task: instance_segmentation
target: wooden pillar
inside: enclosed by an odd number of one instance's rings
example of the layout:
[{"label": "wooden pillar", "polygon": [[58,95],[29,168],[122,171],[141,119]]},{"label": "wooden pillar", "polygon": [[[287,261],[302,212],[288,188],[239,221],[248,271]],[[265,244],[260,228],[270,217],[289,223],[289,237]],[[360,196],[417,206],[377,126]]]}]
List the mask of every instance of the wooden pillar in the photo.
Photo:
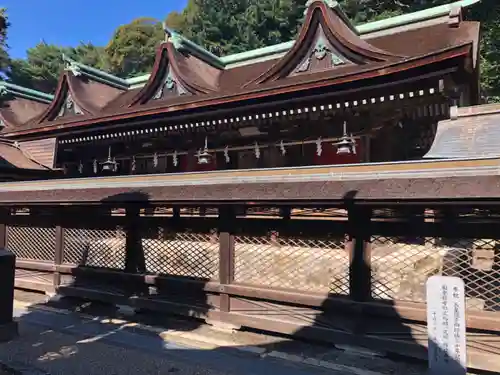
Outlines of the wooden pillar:
[{"label": "wooden pillar", "polygon": [[130,273],[145,273],[146,270],[144,252],[142,246],[142,236],[140,214],[140,207],[136,205],[130,205],[126,207],[126,225],[125,223],[126,241],[125,266],[125,272]]},{"label": "wooden pillar", "polygon": [[233,208],[229,206],[219,207],[220,232],[219,237],[219,281],[221,285],[220,304],[220,310],[224,312],[230,312],[230,298],[228,294],[223,292],[224,291],[223,286],[233,283],[234,277],[234,246],[235,248],[234,239],[234,224],[235,216]]},{"label": "wooden pillar", "polygon": [[55,214],[56,228],[55,249],[54,265],[55,263],[54,281],[53,279],[55,293],[56,292],[61,283],[61,277],[59,267],[63,262],[64,252],[64,242],[65,228],[63,227],[63,223],[64,217],[61,209],[55,209]]},{"label": "wooden pillar", "polygon": [[354,206],[348,207],[348,234],[347,249],[349,256],[350,263],[349,270],[349,274],[350,296],[354,301],[361,302],[367,301],[371,299],[371,232],[370,228],[371,216],[371,209]]},{"label": "wooden pillar", "polygon": [[0,249],[2,249],[6,248],[7,242],[7,224],[8,218],[10,214],[10,210],[8,209],[0,209]]}]

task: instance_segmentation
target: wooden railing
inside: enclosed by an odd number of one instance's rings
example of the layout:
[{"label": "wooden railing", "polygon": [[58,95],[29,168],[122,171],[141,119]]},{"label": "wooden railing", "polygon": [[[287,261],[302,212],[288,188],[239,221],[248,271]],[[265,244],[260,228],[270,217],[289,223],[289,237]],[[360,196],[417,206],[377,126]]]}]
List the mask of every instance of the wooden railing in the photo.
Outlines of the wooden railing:
[{"label": "wooden railing", "polygon": [[[460,276],[467,283],[468,329],[480,330],[483,334],[474,336],[472,342],[486,340],[500,332],[500,263],[496,229],[499,223],[495,217],[470,219],[425,216],[422,209],[395,210],[359,206],[297,209],[290,207],[251,209],[229,205],[196,211],[178,208],[141,211],[139,206],[124,207],[120,210],[100,207],[58,207],[12,211],[1,216],[0,241],[17,256],[16,287],[83,298],[184,315],[338,343],[347,342],[421,357],[425,356],[425,283],[428,277],[435,274]],[[482,361],[487,353],[479,351],[471,356],[471,363]]]}]

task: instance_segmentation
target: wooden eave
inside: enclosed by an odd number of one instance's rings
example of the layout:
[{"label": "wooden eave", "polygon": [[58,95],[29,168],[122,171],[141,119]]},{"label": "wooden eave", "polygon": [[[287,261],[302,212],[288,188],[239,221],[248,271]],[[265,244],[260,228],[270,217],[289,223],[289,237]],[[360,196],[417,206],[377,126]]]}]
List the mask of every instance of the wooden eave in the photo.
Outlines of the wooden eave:
[{"label": "wooden eave", "polygon": [[375,204],[382,202],[394,204],[411,202],[421,204],[431,202],[482,201],[485,205],[492,200],[500,203],[500,178],[497,167],[499,159],[491,159],[401,162],[349,165],[256,170],[223,171],[199,173],[184,173],[169,175],[128,176],[63,180],[0,183],[0,203],[5,204],[95,204],[146,203],[213,205],[228,203],[239,203],[265,204],[297,202],[304,204],[324,203],[329,204],[350,202],[354,201]]},{"label": "wooden eave", "polygon": [[332,8],[322,1],[316,1],[307,10],[306,17],[297,39],[292,48],[273,66],[268,70],[250,82],[245,83],[242,87],[247,87],[254,84],[260,84],[286,77],[292,70],[305,56],[307,51],[311,49],[314,38],[320,25],[329,42],[333,45],[340,51],[347,55],[352,62],[359,64],[364,64],[372,62],[379,62],[394,61],[404,57],[382,50],[371,45],[360,37],[353,29],[346,24],[346,20],[340,15],[338,5]]},{"label": "wooden eave", "polygon": [[415,69],[457,58],[470,56],[473,42],[468,42],[426,55],[395,62],[373,66],[369,65],[362,71],[356,70],[341,76],[333,74],[329,76],[321,73],[312,75],[305,81],[282,80],[261,85],[255,88],[229,93],[210,96],[185,97],[176,102],[159,103],[155,106],[139,106],[125,109],[118,113],[112,113],[99,116],[87,117],[82,119],[73,117],[58,123],[10,132],[4,135],[11,137],[23,136],[48,132],[81,128],[87,126],[106,124],[110,122],[128,120],[150,116],[168,114],[191,109],[199,109],[249,100],[260,99],[272,96],[295,93],[353,82],[383,77],[402,72],[409,72]]}]

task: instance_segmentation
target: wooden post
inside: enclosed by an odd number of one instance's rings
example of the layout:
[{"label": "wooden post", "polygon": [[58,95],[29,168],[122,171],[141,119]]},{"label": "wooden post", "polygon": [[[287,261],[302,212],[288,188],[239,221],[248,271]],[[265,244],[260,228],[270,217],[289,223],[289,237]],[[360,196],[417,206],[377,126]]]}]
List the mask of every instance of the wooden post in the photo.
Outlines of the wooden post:
[{"label": "wooden post", "polygon": [[7,221],[9,214],[9,210],[7,209],[0,209],[0,249],[5,249],[7,245]]},{"label": "wooden post", "polygon": [[65,229],[62,225],[62,218],[58,209],[56,212],[56,223],[55,253],[54,262],[55,266],[54,279],[53,281],[54,285],[54,289],[57,293],[57,289],[61,283],[61,277],[60,272],[58,266],[63,263],[64,241]]},{"label": "wooden post", "polygon": [[126,223],[125,227],[126,237],[125,270],[128,273],[145,273],[146,270],[144,254],[142,246],[142,233],[141,229],[142,227],[140,217],[140,206],[130,204],[126,208]]},{"label": "wooden post", "polygon": [[354,301],[363,302],[371,299],[371,233],[370,229],[371,215],[371,209],[361,207],[351,206],[348,210],[349,229],[347,247],[350,262],[349,273],[350,296]]},{"label": "wooden post", "polygon": [[228,294],[223,292],[224,285],[231,284],[234,279],[234,246],[233,224],[235,219],[234,210],[230,207],[220,207],[219,210],[220,228],[219,241],[220,246],[219,249],[219,281],[221,285],[220,304],[220,310],[224,312],[230,312],[230,299]]}]

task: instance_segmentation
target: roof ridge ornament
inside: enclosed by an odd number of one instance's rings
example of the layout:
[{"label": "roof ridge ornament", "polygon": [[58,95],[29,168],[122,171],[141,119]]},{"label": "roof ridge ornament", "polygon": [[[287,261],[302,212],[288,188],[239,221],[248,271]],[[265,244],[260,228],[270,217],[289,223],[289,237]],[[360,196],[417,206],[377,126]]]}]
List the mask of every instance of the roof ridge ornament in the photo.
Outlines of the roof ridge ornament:
[{"label": "roof ridge ornament", "polygon": [[74,76],[79,76],[83,73],[82,72],[80,68],[75,61],[63,53],[62,58],[65,64],[64,70],[67,71],[71,72]]},{"label": "roof ridge ornament", "polygon": [[461,21],[462,23],[463,17],[462,6],[460,5],[456,5],[451,8],[451,9],[449,13],[449,18],[448,23],[449,27],[455,28],[460,26]]},{"label": "roof ridge ornament", "polygon": [[306,9],[305,8],[305,13],[307,12],[307,8],[308,8],[312,5],[317,2],[323,2],[323,3],[331,8],[335,8],[335,7],[339,6],[339,5],[338,1],[334,0],[308,0],[305,5]]},{"label": "roof ridge ornament", "polygon": [[6,82],[0,82],[0,96],[4,96],[8,94],[9,92],[9,91],[6,86],[5,83]]}]

